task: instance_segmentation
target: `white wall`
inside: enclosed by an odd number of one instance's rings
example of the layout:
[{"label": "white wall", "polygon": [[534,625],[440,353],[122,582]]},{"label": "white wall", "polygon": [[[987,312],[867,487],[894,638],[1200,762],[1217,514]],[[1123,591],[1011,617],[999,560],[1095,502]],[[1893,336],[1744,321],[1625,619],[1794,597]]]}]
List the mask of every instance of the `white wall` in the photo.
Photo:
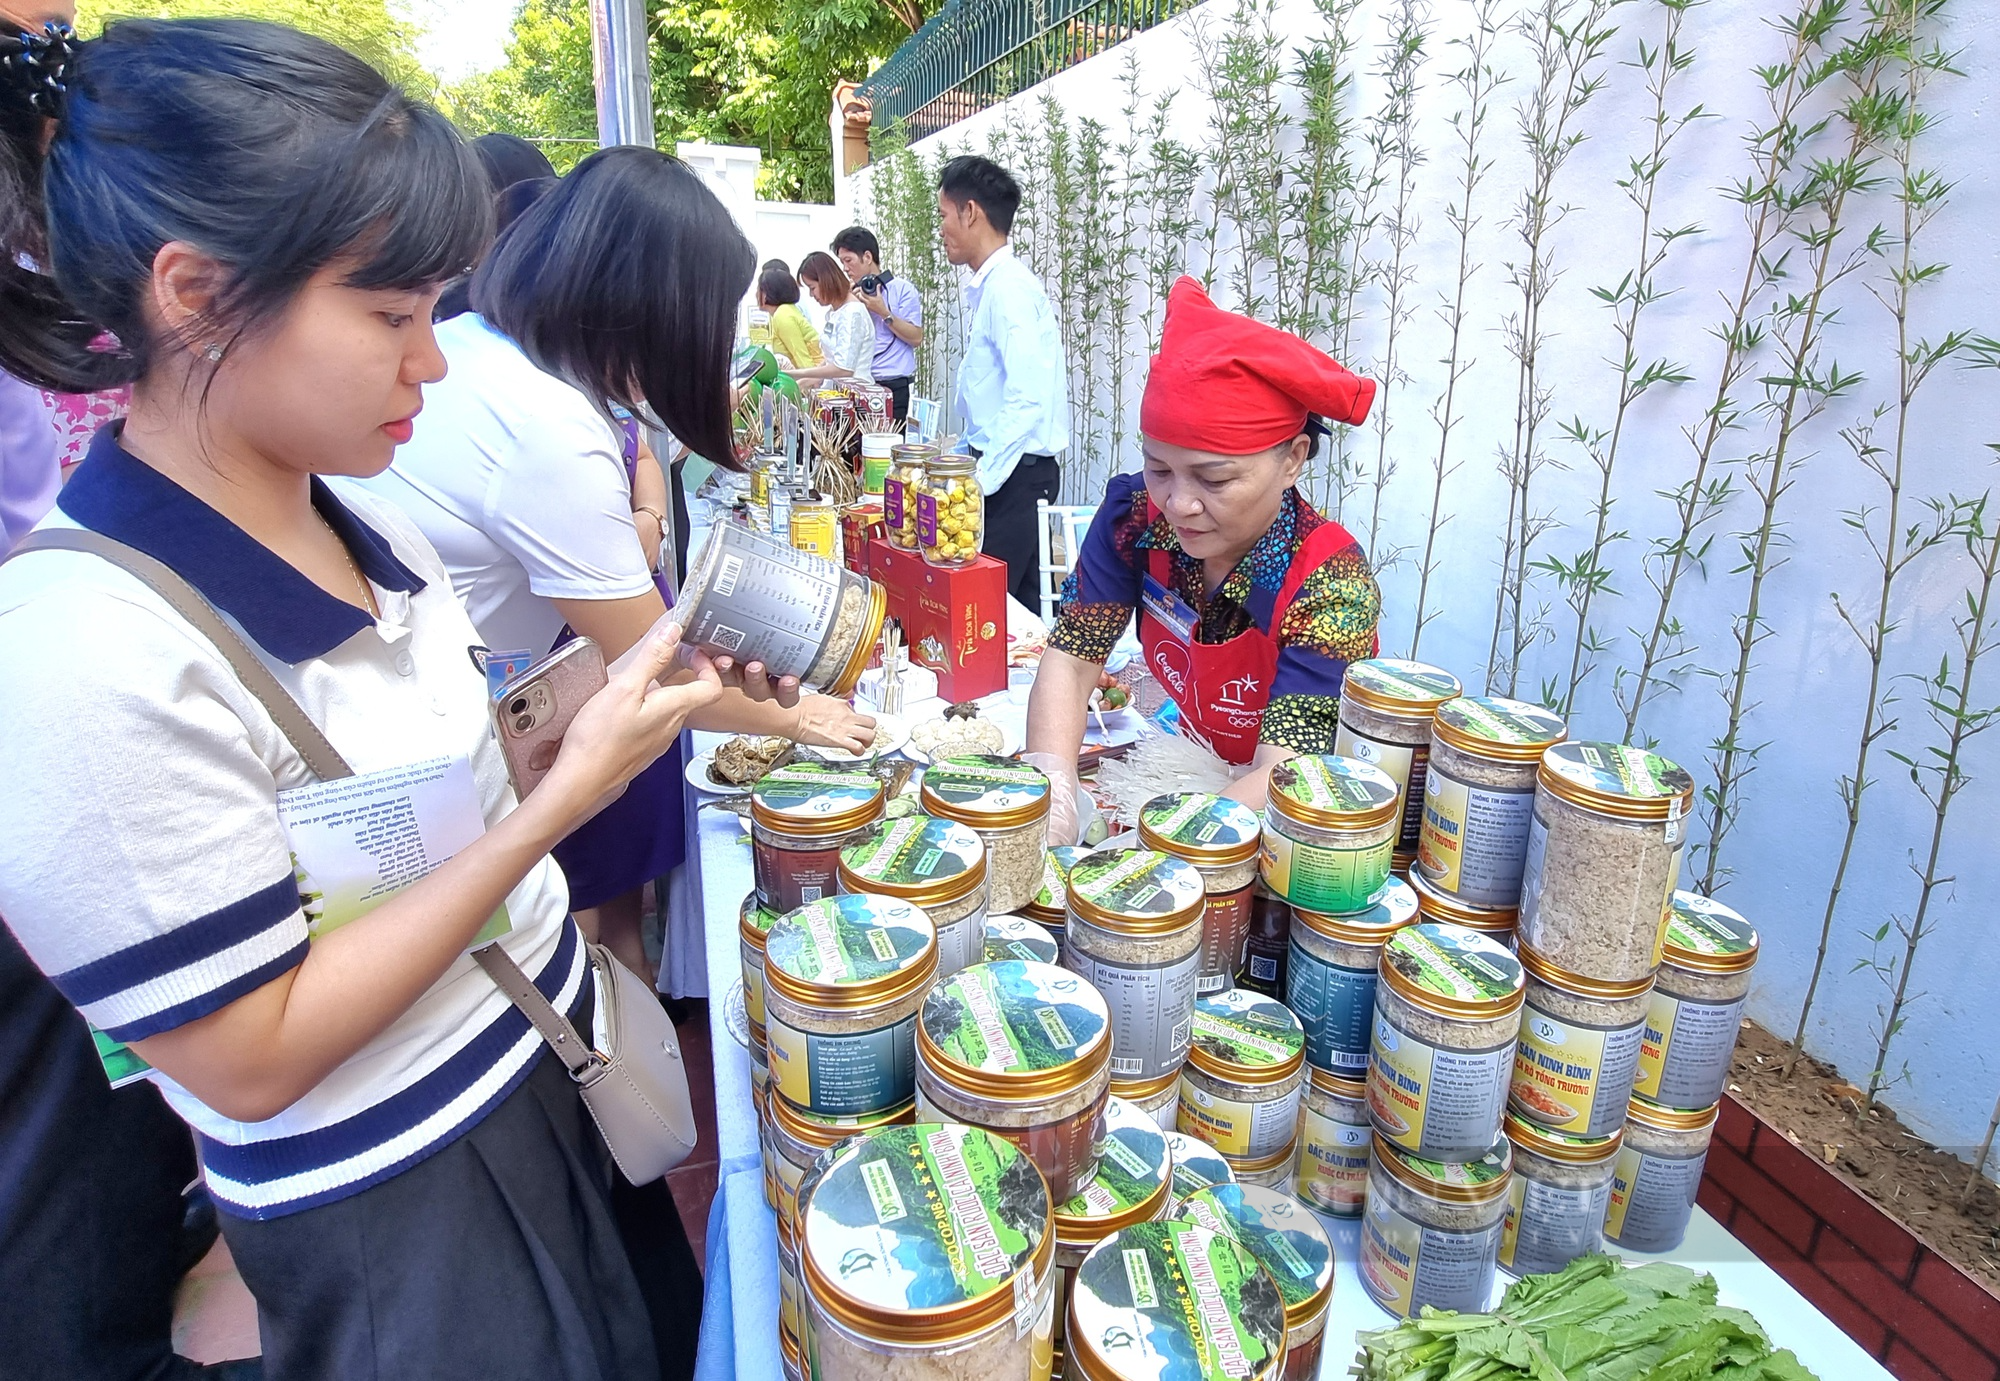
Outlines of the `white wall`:
[{"label": "white wall", "polygon": [[[1837,287],[1827,353],[1868,380],[1804,430],[1798,445],[1807,462],[1781,513],[1792,543],[1764,596],[1772,638],[1760,648],[1745,739],[1765,742],[1726,859],[1737,871],[1721,897],[1753,918],[1766,937],[1751,1014],[1785,1036],[1796,1022],[1843,822],[1835,783],[1852,765],[1867,663],[1829,596],[1864,602],[1872,588],[1867,548],[1842,516],[1881,499],[1839,434],[1891,395],[1896,359],[1884,312],[1866,290],[1872,268]],[[1714,0],[1691,10],[1682,39],[1697,55],[1675,98],[1719,114],[1683,138],[1660,185],[1658,223],[1701,222],[1661,273],[1675,293],[1643,317],[1640,353],[1683,360],[1695,381],[1652,391],[1634,408],[1618,470],[1616,524],[1634,536],[1612,550],[1618,574],[1598,608],[1609,633],[1652,616],[1637,558],[1672,522],[1662,491],[1681,479],[1691,451],[1682,435],[1714,394],[1721,289],[1742,275],[1746,235],[1738,209],[1719,193],[1746,172],[1741,138],[1764,108],[1751,66],[1780,59],[1773,0]],[[1932,907],[1938,929],[1919,956],[1908,1020],[1890,1059],[1912,1073],[1885,1098],[1922,1134],[1965,1154],[1981,1138],[2000,1083],[2000,934],[1995,934],[2000,858],[1989,842],[2000,797],[2000,733],[1976,743],[1945,845],[1946,871],[1956,876]],[[1496,161],[1482,193],[1469,338],[1478,363],[1459,386],[1463,418],[1451,452],[1463,465],[1448,484],[1442,616],[1425,631],[1422,653],[1479,685],[1488,648],[1508,491],[1493,462],[1512,432],[1516,377],[1498,329],[1520,300],[1504,275],[1519,246],[1506,217],[1528,171],[1512,118],[1531,71],[1522,38],[1506,34],[1493,58],[1514,80],[1500,92],[1484,148]],[[1632,67],[1636,39],[1658,35],[1660,6],[1640,0],[1619,7],[1608,85],[1587,110],[1587,137],[1559,178],[1558,198],[1573,208],[1552,236],[1560,277],[1547,304],[1546,376],[1557,387],[1549,426],[1577,415],[1603,425],[1614,408],[1611,317],[1589,290],[1616,282],[1631,257],[1637,217],[1616,184],[1641,146],[1649,102]],[[1945,38],[1965,75],[1939,79],[1926,101],[1940,122],[1920,143],[1921,159],[1957,183],[1949,204],[1925,233],[1922,249],[1951,265],[1941,285],[1918,292],[1913,336],[1964,328],[2000,334],[2000,184],[1993,155],[2000,5],[1957,0]],[[1445,335],[1435,309],[1455,279],[1455,243],[1443,210],[1454,190],[1446,142],[1459,93],[1444,83],[1470,15],[1467,0],[1437,0],[1419,115],[1418,309],[1399,345],[1410,380],[1390,394],[1399,472],[1383,490],[1386,545],[1421,545],[1426,535]],[[1938,738],[1914,684],[1901,694],[1901,729],[1877,746],[1865,817],[1808,1043],[1859,1082],[1872,1066],[1880,986],[1851,967],[1869,952],[1861,936],[1914,905],[1911,853],[1929,841],[1929,810],[1889,751],[1918,755]],[[1912,424],[1910,486],[1914,495],[1977,494],[1996,479],[1988,443],[2000,440],[1995,375],[1945,367],[1923,388]],[[1044,94],[1122,136],[1121,47],[926,142],[918,153],[985,151],[996,129],[1037,122]],[[1969,563],[1951,551],[1910,570],[1888,659],[1893,674],[1922,675],[1955,647],[1950,620],[1962,606]],[[1197,85],[1191,30],[1229,18],[1229,0],[1212,0],[1193,15],[1135,38],[1148,96],[1171,91],[1178,137],[1199,143],[1210,108]],[[1756,522],[1739,501],[1718,525],[1717,556],[1677,604],[1712,666],[1734,663],[1730,619],[1745,596],[1728,533]],[[1643,727],[1705,784],[1707,752],[1725,717],[1712,683],[1695,680],[1647,714]],[[1571,469],[1544,471],[1539,490],[1565,525],[1538,552],[1568,558],[1588,544],[1596,471],[1550,429],[1548,449]],[[1417,573],[1409,560],[1383,570],[1385,653],[1408,647]],[[1573,721],[1575,737],[1616,736],[1608,665],[1588,687]],[[1569,639],[1529,652],[1521,685],[1568,669]],[[1370,67],[1384,35],[1385,0],[1369,0],[1360,63]],[[1348,364],[1366,372],[1383,344],[1378,303]],[[1285,3],[1280,24],[1294,42],[1321,24],[1311,3]],[[1859,227],[1897,214],[1891,198],[1874,193],[1847,220]],[[1732,460],[1765,443],[1760,421],[1721,449]],[[1374,110],[1381,86],[1365,69],[1356,76],[1361,111]],[[2000,662],[1983,679],[1974,703],[2000,703]],[[1612,660],[1632,657],[1629,634]]]},{"label": "white wall", "polygon": [[851,222],[845,212],[832,204],[767,202],[756,197],[756,181],[761,162],[761,150],[751,147],[680,143],[676,154],[698,171],[721,198],[756,249],[759,263],[778,257],[794,271],[808,252],[829,250],[832,236]]}]

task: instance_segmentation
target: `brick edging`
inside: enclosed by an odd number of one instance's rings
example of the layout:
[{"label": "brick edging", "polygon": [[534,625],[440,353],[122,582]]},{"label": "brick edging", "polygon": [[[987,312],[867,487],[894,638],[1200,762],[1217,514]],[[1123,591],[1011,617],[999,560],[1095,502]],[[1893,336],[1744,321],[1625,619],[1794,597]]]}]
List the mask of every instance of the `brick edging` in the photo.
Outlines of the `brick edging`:
[{"label": "brick edging", "polygon": [[1726,1095],[1697,1199],[1700,1205],[1901,1381],[2000,1381],[2000,1297],[1932,1250],[1883,1209],[1740,1102]]}]

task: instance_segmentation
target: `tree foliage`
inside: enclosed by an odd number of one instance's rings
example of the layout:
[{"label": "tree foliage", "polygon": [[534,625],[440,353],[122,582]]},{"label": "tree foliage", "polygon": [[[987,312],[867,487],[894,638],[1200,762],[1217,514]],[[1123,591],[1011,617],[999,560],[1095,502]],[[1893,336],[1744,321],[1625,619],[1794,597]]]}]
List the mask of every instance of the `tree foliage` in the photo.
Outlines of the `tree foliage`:
[{"label": "tree foliage", "polygon": [[416,56],[414,27],[391,13],[386,0],[79,0],[77,28],[85,37],[98,33],[107,21],[118,18],[172,18],[217,17],[258,19],[283,24],[332,41],[367,60],[409,93],[426,98],[436,95],[437,81]]}]

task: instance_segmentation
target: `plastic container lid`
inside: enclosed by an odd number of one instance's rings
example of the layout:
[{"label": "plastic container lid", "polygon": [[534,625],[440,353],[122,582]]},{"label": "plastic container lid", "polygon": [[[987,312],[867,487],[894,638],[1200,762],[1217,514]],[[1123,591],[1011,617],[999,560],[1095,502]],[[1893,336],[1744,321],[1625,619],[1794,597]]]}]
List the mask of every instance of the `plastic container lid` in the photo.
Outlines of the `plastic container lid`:
[{"label": "plastic container lid", "polygon": [[1071,1291],[1066,1333],[1069,1374],[1085,1381],[1156,1381],[1162,1377],[1190,1375],[1203,1358],[1203,1381],[1268,1381],[1282,1372],[1287,1316],[1277,1285],[1247,1248],[1228,1237],[1184,1220],[1131,1225],[1097,1245],[1079,1267]]},{"label": "plastic container lid", "polygon": [[1067,913],[1067,875],[1075,862],[1093,851],[1085,846],[1058,846],[1047,850],[1041,885],[1035,897],[1021,908],[1034,920],[1059,927],[1065,924]]},{"label": "plastic container lid", "polygon": [[787,914],[774,925],[766,940],[766,975],[770,989],[801,1005],[824,1008],[863,1008],[928,985],[937,963],[935,928],[918,907],[899,899],[850,893],[822,899]]},{"label": "plastic container lid", "polygon": [[1291,819],[1315,826],[1339,829],[1367,829],[1401,817],[1400,791],[1394,779],[1381,769],[1357,759],[1324,755],[1295,757],[1276,765],[1269,774],[1269,807]]},{"label": "plastic container lid", "polygon": [[1242,863],[1258,856],[1262,824],[1256,812],[1241,802],[1212,794],[1188,792],[1162,794],[1147,801],[1140,811],[1137,828],[1140,841],[1149,849],[1179,857],[1197,865],[1218,866]]},{"label": "plastic container lid", "polygon": [[892,432],[863,432],[860,437],[861,453],[866,458],[887,458],[892,456],[895,447],[902,441],[904,433]]},{"label": "plastic container lid", "polygon": [[739,913],[739,932],[742,939],[754,949],[763,950],[769,932],[783,914],[762,905],[758,893],[753,889],[745,899]]},{"label": "plastic container lid", "polygon": [[1562,799],[1612,817],[1637,820],[1678,820],[1693,807],[1694,778],[1677,764],[1655,753],[1628,745],[1598,742],[1577,742],[1554,746],[1544,755],[1537,777],[1538,784]]},{"label": "plastic container lid", "polygon": [[1385,945],[1379,972],[1382,981],[1411,1004],[1436,1015],[1487,1020],[1518,1010],[1525,998],[1525,973],[1518,958],[1498,942],[1479,932],[1450,924],[1426,922],[1401,929]]},{"label": "plastic container lid", "polygon": [[1373,658],[1348,663],[1342,684],[1342,695],[1356,704],[1386,715],[1422,721],[1431,718],[1437,706],[1462,694],[1462,686],[1457,677],[1442,668],[1406,659]]},{"label": "plastic container lid", "polygon": [[1008,959],[1030,960],[1050,964],[1057,963],[1060,947],[1047,929],[1034,922],[1015,915],[988,915],[986,920],[983,959],[987,962]]},{"label": "plastic container lid", "polygon": [[1373,1161],[1401,1183],[1420,1194],[1446,1202],[1473,1204],[1489,1203],[1507,1195],[1512,1173],[1512,1146],[1505,1138],[1477,1160],[1464,1163],[1440,1161],[1416,1156],[1375,1133],[1373,1138]]},{"label": "plastic container lid", "polygon": [[1050,805],[1050,785],[1047,776],[1035,767],[993,754],[957,755],[932,764],[925,772],[920,789],[920,804],[929,814],[981,829],[999,829],[1028,824],[1047,815]]},{"label": "plastic container lid", "polygon": [[1128,1224],[1154,1219],[1164,1208],[1170,1191],[1171,1161],[1165,1134],[1154,1120],[1122,1098],[1114,1096],[1106,1104],[1104,1135],[1096,1145],[1097,1171],[1080,1192],[1054,1209],[1055,1232],[1066,1243],[1081,1244],[1095,1241]]},{"label": "plastic container lid", "polygon": [[1232,989],[1198,997],[1193,1010],[1189,1062],[1204,1073],[1236,1084],[1279,1084],[1295,1075],[1305,1061],[1304,1029],[1292,1010],[1276,1000],[1251,991]]},{"label": "plastic container lid", "polygon": [[915,815],[882,822],[840,850],[837,875],[843,890],[898,897],[923,906],[954,902],[976,891],[987,879],[986,846],[974,830],[953,821]]},{"label": "plastic container lid", "polygon": [[1205,884],[1199,871],[1180,859],[1149,850],[1103,849],[1075,862],[1067,878],[1068,907],[1077,915],[1110,931],[1141,936],[1175,931],[1200,920],[1206,904]]},{"label": "plastic container lid", "polygon": [[1543,1127],[1510,1110],[1504,1116],[1503,1133],[1516,1148],[1528,1151],[1549,1160],[1575,1164],[1600,1164],[1615,1158],[1623,1142],[1622,1126],[1607,1136],[1592,1138],[1580,1137]]},{"label": "plastic container lid", "polygon": [[1408,881],[1415,893],[1418,907],[1424,918],[1452,923],[1474,929],[1495,932],[1511,932],[1517,927],[1518,907],[1492,908],[1472,907],[1442,892],[1424,878],[1419,870],[1408,873]]},{"label": "plastic container lid", "polygon": [[1755,965],[1760,943],[1757,931],[1739,913],[1720,903],[1690,891],[1674,892],[1665,935],[1664,961],[1679,968],[1710,973],[1740,972]]},{"label": "plastic container lid", "polygon": [[1208,1143],[1180,1131],[1167,1131],[1165,1135],[1171,1160],[1171,1189],[1176,1198],[1184,1198],[1200,1190],[1216,1185],[1230,1185],[1235,1183],[1234,1172],[1227,1158]]},{"label": "plastic container lid", "polygon": [[1227,1184],[1204,1189],[1186,1199],[1175,1216],[1227,1236],[1247,1248],[1273,1279],[1284,1301],[1288,1327],[1295,1328],[1319,1318],[1331,1301],[1334,1282],[1334,1247],[1313,1214],[1290,1195],[1262,1186]]},{"label": "plastic container lid", "polygon": [[786,833],[816,836],[845,833],[871,822],[882,814],[884,790],[881,779],[869,773],[820,763],[796,763],[781,767],[759,779],[751,789],[752,821]]},{"label": "plastic container lid", "polygon": [[1027,1156],[1002,1138],[974,1126],[921,1123],[878,1131],[842,1152],[801,1205],[800,1263],[814,1300],[841,1323],[864,1335],[904,1344],[943,1343],[974,1334],[1015,1313],[1053,1257],[1047,1184]]},{"label": "plastic container lid", "polygon": [[1469,753],[1497,760],[1531,762],[1538,761],[1549,747],[1568,736],[1564,719],[1538,706],[1507,698],[1462,696],[1439,705],[1434,718],[1434,732],[1439,741]]},{"label": "plastic container lid", "polygon": [[1389,936],[1418,920],[1418,904],[1416,895],[1410,884],[1392,876],[1370,899],[1370,906],[1363,911],[1336,915],[1293,908],[1293,921],[1327,938],[1351,944],[1368,945],[1385,943]]},{"label": "plastic container lid", "polygon": [[1078,1087],[1102,1070],[1111,1057],[1110,1015],[1103,998],[1087,980],[1054,965],[1032,961],[1004,960],[968,966],[934,988],[926,999],[918,1022],[918,1057],[950,1085],[993,1098],[1036,1098]]}]

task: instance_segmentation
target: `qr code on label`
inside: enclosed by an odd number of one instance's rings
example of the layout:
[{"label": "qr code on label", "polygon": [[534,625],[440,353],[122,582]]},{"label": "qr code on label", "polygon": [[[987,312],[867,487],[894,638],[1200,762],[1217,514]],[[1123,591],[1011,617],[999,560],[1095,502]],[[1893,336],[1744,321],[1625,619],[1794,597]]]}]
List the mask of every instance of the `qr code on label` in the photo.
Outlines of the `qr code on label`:
[{"label": "qr code on label", "polygon": [[1184,1047],[1190,1040],[1191,1018],[1177,1023],[1173,1028],[1170,1039],[1170,1044],[1176,1048]]},{"label": "qr code on label", "polygon": [[740,649],[747,636],[745,631],[718,624],[710,634],[709,641],[724,651],[733,653]]}]

